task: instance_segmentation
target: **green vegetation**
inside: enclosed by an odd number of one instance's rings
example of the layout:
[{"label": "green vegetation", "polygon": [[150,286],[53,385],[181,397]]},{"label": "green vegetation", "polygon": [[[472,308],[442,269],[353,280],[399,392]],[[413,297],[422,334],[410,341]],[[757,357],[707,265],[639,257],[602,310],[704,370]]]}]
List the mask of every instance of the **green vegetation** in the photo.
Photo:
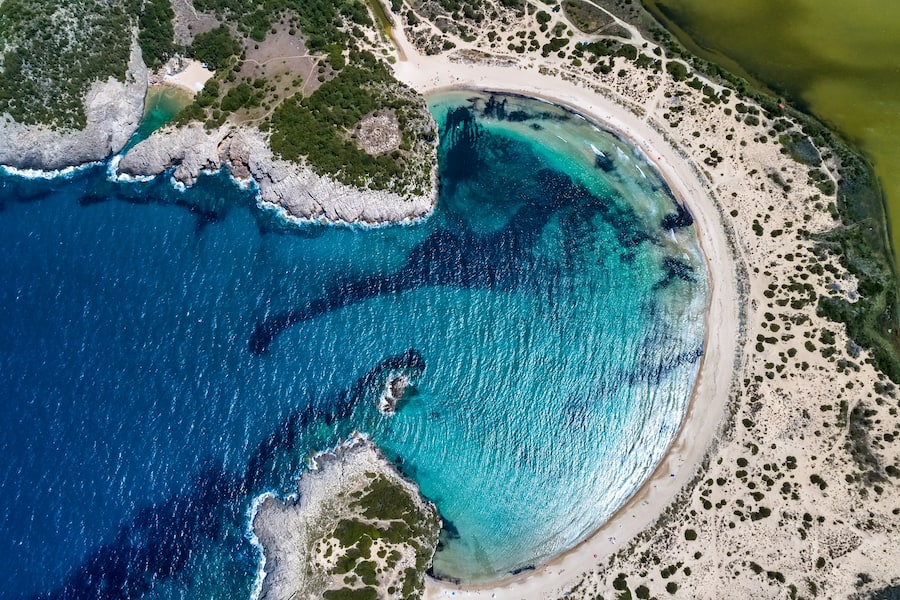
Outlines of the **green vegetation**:
[{"label": "green vegetation", "polygon": [[666,63],[666,69],[675,81],[683,81],[687,78],[688,70],[685,64],[676,60],[671,60]]},{"label": "green vegetation", "polygon": [[243,82],[228,90],[221,102],[221,111],[233,112],[242,108],[251,108],[259,106],[262,100],[263,95],[258,89],[245,82]]},{"label": "green vegetation", "polygon": [[93,82],[113,77],[123,82],[126,75],[131,46],[132,16],[138,13],[138,7],[125,0],[104,1],[100,0],[4,0],[0,5],[0,38],[3,42],[0,75],[0,113],[7,113],[17,122],[30,125],[45,124],[58,127],[82,129],[87,123],[82,102]]},{"label": "green vegetation", "polygon": [[[801,124],[802,133],[796,131],[778,136],[786,152],[802,164],[817,168],[821,160],[818,149],[831,149],[838,160],[837,188],[830,179],[810,172],[810,177],[823,193],[830,195],[836,193],[836,213],[841,223],[839,227],[818,239],[824,251],[838,256],[843,266],[858,278],[860,298],[853,302],[843,298],[823,296],[819,300],[818,310],[821,315],[846,325],[849,337],[857,344],[870,350],[874,365],[895,382],[900,382],[900,307],[892,249],[887,234],[887,221],[883,195],[871,164],[841,138],[813,117],[786,105],[770,92],[716,64],[695,56],[668,32],[658,25],[650,26],[650,33],[664,48],[667,56],[679,58],[702,73],[733,88],[740,98],[749,99],[759,104],[761,111],[738,101],[734,109],[748,125],[759,125],[762,118],[774,121],[776,134],[783,128],[777,126],[787,115]],[[650,2],[650,9],[658,11],[658,3]],[[665,21],[664,15],[658,12],[658,17]]]},{"label": "green vegetation", "polygon": [[[396,547],[403,546],[411,547],[415,554],[415,566],[404,569],[402,576],[402,598],[412,598],[421,593],[424,583],[422,578],[431,558],[439,529],[437,515],[433,510],[422,510],[408,490],[399,483],[375,473],[364,489],[352,493],[348,508],[353,512],[338,522],[327,537],[336,539],[341,549],[331,575],[345,575],[344,584],[353,586],[359,580],[365,587],[347,587],[325,593],[325,598],[368,598],[368,591],[379,585],[379,574],[383,572],[372,556],[373,541],[377,539]],[[396,548],[388,553],[383,547],[378,553],[378,558],[384,561],[384,572],[395,571],[402,555]]]},{"label": "green vegetation", "polygon": [[189,50],[191,55],[198,60],[206,64],[211,70],[218,71],[230,65],[231,58],[241,51],[241,45],[232,35],[230,30],[227,26],[223,25],[205,33],[197,34]]},{"label": "green vegetation", "polygon": [[872,419],[876,412],[868,407],[865,403],[859,402],[850,412],[848,416],[848,427],[849,439],[846,443],[848,449],[861,471],[861,478],[864,483],[872,484],[885,481],[883,468],[877,456],[873,450],[869,432],[874,425]]},{"label": "green vegetation", "polygon": [[585,33],[593,33],[604,27],[613,23],[615,20],[604,11],[596,7],[581,0],[565,0],[562,4],[565,14],[576,28]]},{"label": "green vegetation", "polygon": [[887,255],[888,248],[885,243],[877,244],[872,241],[884,228],[873,217],[853,222],[853,213],[859,213],[853,208],[858,206],[852,199],[839,191],[839,208],[845,224],[819,238],[821,253],[831,252],[838,253],[842,264],[857,277],[860,298],[854,302],[839,296],[821,296],[818,300],[818,311],[821,316],[846,324],[848,336],[855,342],[871,351],[874,364],[894,382],[900,382],[900,360],[895,321],[897,317],[897,298],[896,285]]},{"label": "green vegetation", "polygon": [[[236,113],[235,122],[254,122],[271,133],[271,148],[281,158],[310,166],[316,172],[355,187],[390,190],[403,195],[421,195],[431,188],[434,129],[422,99],[394,79],[384,62],[367,52],[344,49],[356,47],[352,40],[363,33],[354,25],[373,25],[362,0],[317,0],[301,3],[297,0],[196,0],[195,8],[213,12],[227,23],[197,36],[188,52],[217,71],[215,77],[175,120],[176,126],[199,120],[209,128],[219,127]],[[298,79],[280,90],[278,82],[252,78],[243,73],[243,60],[232,58],[241,51],[242,44],[234,37],[235,32],[262,41],[276,21],[288,24],[292,32],[299,27],[311,54],[325,55],[318,63],[317,86]],[[387,113],[395,117],[401,131],[400,147],[390,152],[368,154],[355,138],[362,119],[377,113]],[[311,91],[306,97],[297,91],[305,88]]]},{"label": "green vegetation", "polygon": [[[368,53],[351,52],[350,64],[306,98],[293,97],[284,102],[271,117],[271,144],[274,151],[284,159],[297,162],[305,160],[320,174],[333,176],[345,184],[376,189],[396,189],[407,187],[426,189],[426,173],[416,169],[407,153],[415,143],[422,143],[422,139],[411,137],[407,125],[416,112],[422,109],[417,98],[405,91],[389,72],[384,64]],[[364,116],[380,110],[394,110],[404,135],[399,151],[373,157],[348,137]]]},{"label": "green vegetation", "polygon": [[810,482],[813,484],[818,486],[821,490],[825,490],[827,487],[827,483],[818,474],[814,474],[810,476]]},{"label": "green vegetation", "polygon": [[323,593],[324,600],[378,600],[378,595],[376,589],[369,587],[361,588],[342,588],[334,590],[328,590]]},{"label": "green vegetation", "polygon": [[170,0],[145,0],[139,16],[139,22],[140,30],[138,39],[142,52],[143,61],[152,68],[157,68],[169,59],[175,51],[173,22],[174,14]]},{"label": "green vegetation", "polygon": [[307,48],[312,52],[319,52],[325,49],[329,44],[336,43],[346,46],[349,39],[348,34],[341,29],[343,17],[361,25],[373,25],[364,3],[358,0],[194,0],[195,9],[214,13],[223,19],[234,22],[239,32],[257,41],[263,41],[272,25],[281,14],[289,11],[307,37]]}]

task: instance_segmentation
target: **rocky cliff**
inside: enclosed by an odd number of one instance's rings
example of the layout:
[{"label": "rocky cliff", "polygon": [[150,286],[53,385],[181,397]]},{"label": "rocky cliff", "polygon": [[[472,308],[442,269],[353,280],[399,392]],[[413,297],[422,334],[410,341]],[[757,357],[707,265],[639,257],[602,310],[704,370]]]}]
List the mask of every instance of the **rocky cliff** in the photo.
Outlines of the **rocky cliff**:
[{"label": "rocky cliff", "polygon": [[174,167],[173,177],[187,185],[192,185],[201,172],[226,168],[238,179],[252,178],[259,186],[259,200],[262,204],[283,209],[288,216],[299,220],[373,224],[413,220],[429,215],[436,202],[436,173],[432,173],[431,184],[422,196],[404,196],[390,191],[359,189],[319,175],[307,166],[279,159],[272,152],[263,134],[255,128],[227,126],[208,131],[199,123],[183,127],[160,130],[130,150],[121,160],[118,167],[122,174],[137,176],[156,175]]},{"label": "rocky cliff", "polygon": [[145,97],[148,85],[148,71],[142,60],[140,49],[135,42],[132,48],[128,69],[124,82],[111,77],[107,81],[96,81],[85,96],[84,105],[87,124],[83,130],[56,129],[43,125],[28,126],[15,122],[6,114],[0,115],[0,164],[26,169],[53,170],[103,159],[121,150],[136,130],[143,115]]}]

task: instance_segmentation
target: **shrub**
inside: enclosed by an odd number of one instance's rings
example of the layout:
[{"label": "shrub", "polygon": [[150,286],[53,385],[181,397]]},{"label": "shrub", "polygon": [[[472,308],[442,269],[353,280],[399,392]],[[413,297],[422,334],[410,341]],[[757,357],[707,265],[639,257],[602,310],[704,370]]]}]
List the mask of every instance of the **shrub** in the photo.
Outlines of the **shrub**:
[{"label": "shrub", "polygon": [[666,69],[675,81],[682,81],[687,78],[688,70],[686,65],[679,61],[671,60],[666,63]]},{"label": "shrub", "polygon": [[223,25],[212,30],[197,35],[191,47],[191,53],[198,60],[206,64],[211,69],[217,71],[227,67],[232,57],[240,52],[241,46],[239,42],[235,40],[227,26]]},{"label": "shrub", "polygon": [[144,60],[152,68],[158,67],[170,57],[174,51],[174,29],[173,25],[174,13],[170,0],[150,0],[145,2],[139,18],[139,34],[138,38]]}]

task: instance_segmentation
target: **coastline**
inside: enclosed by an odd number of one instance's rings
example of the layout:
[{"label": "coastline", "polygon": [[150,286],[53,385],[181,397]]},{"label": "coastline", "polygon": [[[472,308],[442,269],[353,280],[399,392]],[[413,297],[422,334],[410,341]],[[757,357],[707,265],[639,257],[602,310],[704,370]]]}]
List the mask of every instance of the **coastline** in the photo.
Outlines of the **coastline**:
[{"label": "coastline", "polygon": [[[637,66],[617,55],[608,59],[613,75],[579,71],[563,54],[541,58],[533,51],[521,59],[473,50],[479,43],[437,56],[422,56],[406,47],[402,26],[391,39],[397,46],[396,76],[423,94],[460,90],[494,91],[539,99],[573,111],[626,141],[656,168],[678,203],[689,208],[709,276],[703,351],[684,414],[662,460],[609,520],[573,546],[520,573],[477,584],[429,579],[426,597],[586,599],[636,586],[640,598],[681,589],[681,597],[718,598],[726,592],[737,597],[780,598],[809,590],[813,596],[842,597],[896,581],[894,567],[900,556],[892,542],[900,529],[890,515],[900,514],[896,499],[900,433],[895,386],[876,368],[870,352],[849,338],[843,324],[826,319],[822,300],[854,301],[867,295],[866,284],[828,237],[845,223],[833,205],[840,199],[817,184],[809,164],[793,157],[784,137],[798,133],[819,160],[813,170],[826,184],[840,182],[842,161],[789,114],[767,112],[753,101],[700,76],[690,81],[668,77],[666,68],[675,60],[663,57],[650,68]],[[310,182],[295,183],[250,159],[256,143],[267,142],[257,131],[247,141],[236,128],[203,140],[203,151],[188,138],[172,139],[167,169],[175,166],[174,185],[183,189],[202,173],[226,168],[236,183],[255,188],[261,207],[292,223],[321,222],[365,227],[402,222],[397,216],[369,219],[348,200],[329,213],[309,190]],[[277,201],[265,202],[257,184],[269,187]],[[11,170],[19,176],[43,177],[39,172]],[[290,204],[299,192],[303,206]],[[117,173],[118,155],[108,165]]]},{"label": "coastline", "polygon": [[0,113],[0,164],[30,174],[35,172],[66,173],[69,168],[105,160],[111,155],[118,153],[127,143],[142,119],[148,83],[148,73],[137,42],[133,41],[127,72],[120,82],[113,77],[94,81],[84,98],[85,126],[79,130],[60,128],[44,124],[28,125],[18,123],[5,113]]},{"label": "coastline", "polygon": [[[380,597],[392,596],[395,589],[421,590],[424,575],[415,567],[431,560],[437,544],[440,521],[435,506],[421,496],[416,485],[402,476],[367,437],[355,431],[349,438],[327,452],[321,452],[311,459],[310,469],[301,476],[297,484],[297,498],[282,501],[273,495],[261,495],[254,500],[250,528],[262,549],[261,574],[254,587],[254,597],[279,599],[315,597],[325,589],[335,590],[348,589],[346,564],[340,567],[336,556],[347,556],[356,548],[365,559],[364,564],[377,564],[377,570],[363,579],[366,589]],[[373,530],[384,536],[369,537],[369,546],[354,539],[354,532]],[[410,535],[401,541],[390,530],[399,522]],[[352,573],[365,571],[354,559]],[[389,500],[395,503],[389,510],[381,503]]]},{"label": "coastline", "polygon": [[[458,90],[511,93],[541,99],[568,109],[586,117],[597,126],[611,131],[642,152],[667,183],[678,201],[690,209],[709,274],[709,289],[704,352],[689,402],[678,431],[664,456],[651,475],[603,525],[577,544],[530,570],[484,583],[459,583],[429,578],[425,598],[436,598],[451,595],[462,598],[539,598],[561,593],[582,573],[607,559],[657,520],[678,496],[711,451],[713,442],[720,431],[737,374],[733,368],[741,353],[742,316],[738,290],[743,283],[737,280],[732,248],[725,233],[725,224],[709,190],[710,183],[699,180],[696,170],[687,168],[677,150],[656,131],[607,98],[586,91],[572,90],[565,95],[543,91],[550,88],[532,79],[529,85],[505,67],[478,65],[473,68],[479,77],[458,78],[454,84],[423,89],[411,84],[424,94]],[[420,63],[416,71],[420,74],[427,71]],[[512,76],[517,82],[508,82],[504,76]]]},{"label": "coastline", "polygon": [[201,63],[193,59],[186,59],[180,70],[174,71],[173,59],[156,73],[151,75],[149,80],[150,86],[167,86],[180,89],[194,95],[203,89],[206,82],[214,76],[214,72],[208,69]]}]

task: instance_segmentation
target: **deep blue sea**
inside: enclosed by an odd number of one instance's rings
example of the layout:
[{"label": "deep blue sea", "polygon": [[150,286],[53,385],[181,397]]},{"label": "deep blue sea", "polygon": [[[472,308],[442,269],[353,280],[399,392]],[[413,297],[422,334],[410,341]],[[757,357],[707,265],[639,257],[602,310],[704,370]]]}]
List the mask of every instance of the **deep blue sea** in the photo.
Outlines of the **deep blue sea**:
[{"label": "deep blue sea", "polygon": [[[292,224],[256,205],[253,190],[241,190],[224,174],[203,176],[192,190],[178,191],[166,176],[145,183],[111,181],[104,163],[48,180],[0,173],[0,387],[5,413],[0,426],[0,598],[251,598],[261,558],[247,524],[254,499],[267,490],[289,496],[312,453],[332,448],[355,429],[367,433],[439,509],[446,523],[433,569],[441,577],[481,580],[531,566],[582,539],[633,493],[663,455],[684,414],[702,353],[707,288],[705,264],[689,220],[650,165],[629,146],[574,114],[535,100],[453,91],[429,99],[441,129],[439,205],[434,215],[419,224],[370,228]],[[387,378],[405,372],[416,385],[394,416],[381,416],[375,405]]]}]

